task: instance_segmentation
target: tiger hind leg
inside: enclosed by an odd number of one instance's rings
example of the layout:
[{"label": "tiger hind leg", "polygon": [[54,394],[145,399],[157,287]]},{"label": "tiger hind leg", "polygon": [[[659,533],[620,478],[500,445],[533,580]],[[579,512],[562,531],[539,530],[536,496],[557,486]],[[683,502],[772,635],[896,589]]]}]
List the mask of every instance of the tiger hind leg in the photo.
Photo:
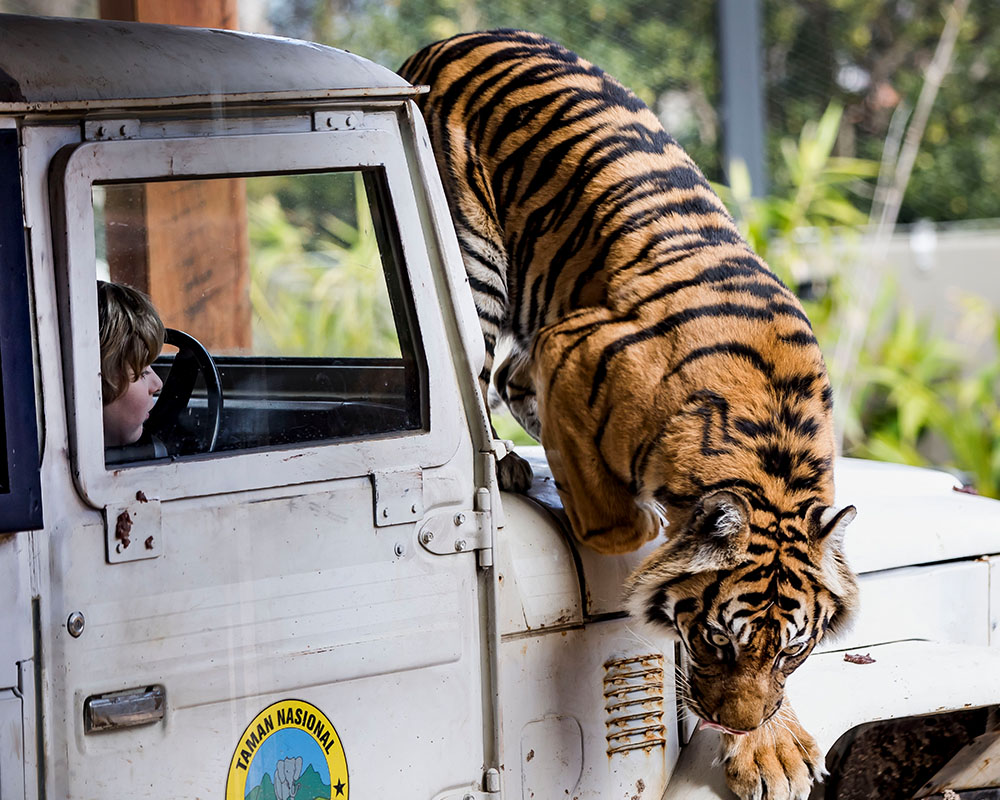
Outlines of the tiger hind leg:
[{"label": "tiger hind leg", "polygon": [[[540,424],[538,419],[536,399],[528,371],[530,364],[526,353],[520,352],[515,344],[494,373],[494,384],[499,395],[519,424],[536,440],[540,440]],[[498,462],[498,477],[502,489],[523,493],[527,492],[533,480],[533,473],[527,461],[514,452],[510,452]]]},{"label": "tiger hind leg", "polygon": [[[506,274],[507,260],[502,247],[497,244],[499,237],[493,227],[480,219],[481,228],[474,228],[464,222],[465,215],[456,220],[456,228],[462,248],[463,259],[473,290],[473,295],[485,344],[485,363],[479,377],[480,389],[488,415],[490,414],[489,387],[497,343],[503,334],[507,300]],[[534,477],[528,461],[510,450],[497,464],[497,477],[501,490],[522,493],[528,492]],[[490,416],[491,431],[495,440],[499,438]]]},{"label": "tiger hind leg", "polygon": [[530,354],[522,349],[515,343],[508,354],[494,372],[494,384],[500,396],[522,428],[537,441],[541,441],[541,425],[539,420],[537,400],[531,374]]}]

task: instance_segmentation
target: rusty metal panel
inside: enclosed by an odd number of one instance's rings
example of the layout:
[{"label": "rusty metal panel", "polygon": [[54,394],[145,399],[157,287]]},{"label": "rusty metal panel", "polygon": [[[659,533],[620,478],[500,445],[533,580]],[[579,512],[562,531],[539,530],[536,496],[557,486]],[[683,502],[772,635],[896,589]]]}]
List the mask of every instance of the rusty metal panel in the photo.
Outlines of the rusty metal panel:
[{"label": "rusty metal panel", "polygon": [[104,508],[106,555],[108,563],[119,563],[160,557],[163,551],[162,520],[159,500],[149,498],[141,491],[137,491],[134,501],[109,505]]},{"label": "rusty metal panel", "polygon": [[497,544],[498,554],[497,562],[500,573],[500,633],[506,636],[522,634],[549,628],[583,624],[584,620],[580,581],[572,549],[548,514],[531,501],[519,495],[505,493],[503,499],[506,523],[499,535]]},{"label": "rusty metal panel", "polygon": [[597,798],[662,797],[679,754],[673,651],[663,655],[632,634],[627,620],[610,620],[578,628],[504,640],[502,647],[503,727],[507,748],[504,774],[506,797],[519,799],[564,797]]}]

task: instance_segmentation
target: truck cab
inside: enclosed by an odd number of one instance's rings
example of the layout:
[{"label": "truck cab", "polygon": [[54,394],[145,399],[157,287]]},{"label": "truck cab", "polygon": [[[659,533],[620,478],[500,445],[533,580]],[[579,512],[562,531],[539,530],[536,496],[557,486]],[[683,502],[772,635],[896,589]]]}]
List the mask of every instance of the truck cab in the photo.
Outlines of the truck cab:
[{"label": "truck cab", "polygon": [[[347,52],[304,42],[211,29],[0,15],[0,342],[4,449],[0,484],[0,798],[224,797],[254,800],[358,796],[462,800],[495,798],[726,797],[709,730],[694,734],[676,699],[674,643],[649,640],[623,613],[619,589],[646,551],[610,558],[579,548],[570,535],[540,447],[525,449],[537,476],[528,496],[499,492],[495,467],[510,445],[494,438],[477,382],[485,352],[461,256],[413,87],[389,70]],[[862,727],[984,708],[977,741],[996,729],[988,710],[1000,704],[1000,503],[955,492],[948,474],[844,460],[838,466],[838,502],[853,502],[862,513],[848,535],[848,557],[861,575],[863,611],[853,633],[810,658],[789,685],[801,718],[836,762]],[[123,447],[104,447],[96,281],[124,282],[149,294],[169,332],[154,367],[165,384],[142,439]],[[863,649],[869,664],[843,660]]]}]

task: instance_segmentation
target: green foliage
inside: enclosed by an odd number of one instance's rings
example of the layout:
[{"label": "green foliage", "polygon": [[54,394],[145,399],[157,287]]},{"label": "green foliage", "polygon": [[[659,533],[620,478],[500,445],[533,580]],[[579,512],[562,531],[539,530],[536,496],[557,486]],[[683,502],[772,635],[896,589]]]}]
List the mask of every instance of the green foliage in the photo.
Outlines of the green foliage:
[{"label": "green foliage", "polygon": [[[772,136],[768,157],[777,194],[788,193],[787,175],[777,140],[819,116],[832,98],[847,110],[838,143],[838,154],[879,159],[892,116],[903,103],[912,109],[942,29],[950,2],[935,0],[878,1],[874,0],[764,0],[767,120]],[[1000,179],[1000,143],[993,110],[1000,99],[1000,4],[972,3],[960,30],[952,69],[941,88],[922,143],[922,150],[904,197],[900,222],[926,218],[940,221],[1000,217],[1000,195],[994,189]]]},{"label": "green foliage", "polygon": [[499,438],[512,441],[515,445],[528,446],[538,444],[519,424],[505,407],[501,406],[500,408],[491,410],[491,420]]},{"label": "green foliage", "polygon": [[[962,473],[981,494],[1000,498],[1000,357],[1000,318],[979,299],[965,298],[966,314],[979,319],[981,331],[977,340],[960,349],[905,306],[891,314],[888,334],[865,353],[858,370],[862,390],[856,398],[853,451],[858,455],[919,465],[938,463]],[[969,350],[989,353],[983,363],[970,364]]]},{"label": "green foliage", "polygon": [[[901,294],[892,281],[886,281],[874,306],[856,363],[833,380],[850,381],[855,386],[846,415],[845,452],[851,455],[918,465],[938,464],[952,469],[966,476],[981,494],[1000,497],[1000,319],[984,301],[966,298],[963,319],[975,321],[978,335],[962,349],[898,299]],[[797,143],[785,139],[781,144],[790,181],[787,195],[752,198],[747,173],[741,165],[734,165],[732,186],[719,188],[752,245],[793,288],[803,293],[803,279],[814,280],[818,272],[827,278],[822,296],[803,300],[822,348],[829,354],[842,330],[849,307],[856,302],[844,280],[845,266],[829,254],[836,238],[837,252],[863,254],[860,225],[866,222],[849,197],[856,182],[876,175],[875,163],[832,156],[840,112],[831,106],[817,123],[804,125]],[[970,364],[969,350],[987,352],[985,363]],[[815,262],[825,258],[831,263],[826,269]]]},{"label": "green foliage", "polygon": [[277,33],[292,35],[351,50],[390,68],[398,68],[407,57],[429,43],[463,32],[496,28],[519,28],[538,32],[560,42],[613,75],[663,117],[667,127],[708,175],[719,175],[717,106],[719,98],[715,5],[711,2],[652,2],[648,0],[552,0],[540,4],[531,0],[355,0],[346,3],[329,0],[287,0],[277,4],[269,17]]},{"label": "green foliage", "polygon": [[749,174],[745,165],[739,161],[731,165],[731,186],[715,185],[716,189],[738,219],[742,232],[750,244],[786,282],[796,288],[807,277],[815,278],[818,269],[806,262],[817,252],[815,241],[804,241],[800,234],[806,230],[828,244],[836,232],[839,236],[844,226],[855,227],[865,224],[867,218],[857,207],[853,197],[863,181],[877,176],[878,166],[875,162],[851,158],[840,158],[832,155],[843,110],[831,104],[818,121],[805,124],[797,141],[790,138],[781,139],[780,146],[789,176],[788,194],[773,195],[765,199],[753,197]]},{"label": "green foliage", "polygon": [[[248,187],[251,253],[250,297],[254,313],[255,352],[286,356],[399,357],[400,350],[373,225],[361,174],[348,175],[253,179]],[[303,177],[339,178],[354,183],[350,203],[339,216],[319,205],[297,204],[296,199],[303,188],[296,183]],[[341,185],[338,191],[328,190],[330,196],[344,191]]]}]

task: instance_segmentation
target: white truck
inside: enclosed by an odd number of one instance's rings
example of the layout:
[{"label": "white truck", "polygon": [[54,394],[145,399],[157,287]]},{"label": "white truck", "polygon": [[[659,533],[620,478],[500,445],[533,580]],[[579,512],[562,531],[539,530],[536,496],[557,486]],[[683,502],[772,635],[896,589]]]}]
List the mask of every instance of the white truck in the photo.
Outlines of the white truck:
[{"label": "white truck", "polygon": [[[411,86],[385,68],[326,46],[234,32],[94,21],[0,16],[0,360],[3,410],[0,461],[0,798],[392,798],[451,800],[727,797],[711,730],[693,733],[676,698],[674,644],[639,636],[622,611],[619,586],[643,553],[607,558],[580,549],[567,533],[540,448],[527,449],[537,476],[530,496],[499,493],[495,467],[508,445],[493,438],[477,383],[484,347],[440,182]],[[829,754],[830,780],[815,796],[913,796],[911,788],[864,790],[864,776],[912,775],[923,760],[922,794],[1000,785],[996,711],[1000,697],[1000,503],[955,492],[955,479],[944,473],[845,460],[838,465],[838,501],[860,508],[846,545],[862,585],[862,612],[852,634],[811,657],[788,685],[800,718]],[[143,441],[123,448],[104,448],[95,283],[98,278],[125,281],[150,293],[171,333],[156,368],[167,381]],[[962,730],[933,749],[914,730]],[[900,755],[873,762],[871,742],[889,738]]]}]

